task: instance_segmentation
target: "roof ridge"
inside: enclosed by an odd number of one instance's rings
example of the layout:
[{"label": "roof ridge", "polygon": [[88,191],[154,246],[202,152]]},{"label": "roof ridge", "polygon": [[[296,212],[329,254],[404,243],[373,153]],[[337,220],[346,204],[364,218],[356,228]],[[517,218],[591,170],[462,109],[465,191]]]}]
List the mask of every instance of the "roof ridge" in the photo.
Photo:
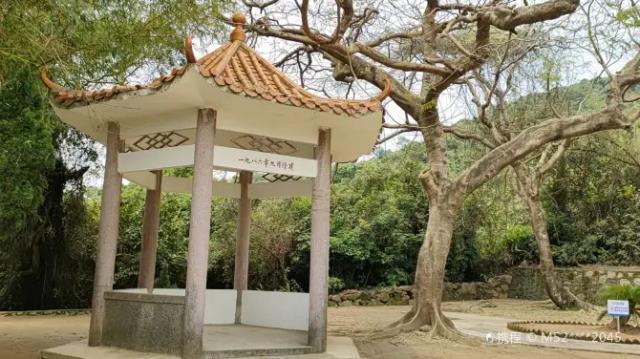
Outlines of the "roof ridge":
[{"label": "roof ridge", "polygon": [[172,69],[170,74],[165,75],[146,85],[115,86],[107,89],[78,91],[66,89],[47,78],[44,67],[41,71],[42,82],[55,94],[53,101],[68,108],[77,103],[87,104],[99,101],[107,100],[120,93],[144,89],[157,90],[185,73],[189,68],[194,67],[202,77],[212,79],[214,85],[226,88],[233,93],[240,94],[252,98],[260,98],[282,104],[340,114],[347,114],[353,116],[373,111],[379,111],[381,102],[391,91],[391,81],[387,78],[384,88],[379,95],[368,99],[344,99],[323,97],[310,92],[290,78],[283,72],[245,43],[241,18],[237,17],[235,34],[230,41],[196,60],[193,54],[192,43],[188,36],[185,40],[185,52],[187,59],[187,65]]}]

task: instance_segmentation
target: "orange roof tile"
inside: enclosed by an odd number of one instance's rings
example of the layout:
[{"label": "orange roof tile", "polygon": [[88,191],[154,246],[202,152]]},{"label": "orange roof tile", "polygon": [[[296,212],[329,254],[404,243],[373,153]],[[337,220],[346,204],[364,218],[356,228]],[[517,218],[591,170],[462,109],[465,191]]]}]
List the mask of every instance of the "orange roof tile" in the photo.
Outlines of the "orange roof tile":
[{"label": "orange roof tile", "polygon": [[274,66],[256,53],[253,49],[245,44],[244,25],[244,17],[236,15],[232,19],[237,26],[231,34],[231,41],[196,61],[191,48],[191,41],[188,37],[185,41],[187,65],[173,69],[170,73],[146,85],[117,85],[113,87],[94,91],[80,90],[67,90],[56,84],[47,77],[45,70],[41,68],[41,80],[53,93],[53,102],[64,107],[81,106],[96,102],[109,100],[118,94],[142,90],[157,90],[181,76],[193,65],[203,77],[212,79],[213,84],[227,89],[234,93],[288,105],[353,116],[381,110],[380,102],[390,93],[390,84],[389,80],[381,94],[367,100],[348,100],[323,98],[309,93],[291,80]]}]

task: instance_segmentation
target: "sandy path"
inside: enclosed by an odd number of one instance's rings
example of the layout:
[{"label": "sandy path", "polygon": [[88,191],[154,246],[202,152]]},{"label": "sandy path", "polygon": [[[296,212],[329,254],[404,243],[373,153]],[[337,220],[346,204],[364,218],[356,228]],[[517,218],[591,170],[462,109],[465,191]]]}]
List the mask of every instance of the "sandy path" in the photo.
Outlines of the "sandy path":
[{"label": "sandy path", "polygon": [[[444,359],[505,359],[509,358],[528,359],[640,359],[640,356],[562,350],[516,345],[487,346],[478,344],[470,345],[459,344],[444,340],[431,340],[422,332],[403,335],[391,339],[371,341],[364,338],[363,334],[375,328],[379,328],[396,319],[409,309],[405,306],[390,306],[388,307],[346,307],[329,309],[329,332],[334,335],[347,335],[355,338],[363,359],[393,359],[397,358]],[[0,358],[21,359],[38,359],[40,350],[85,338],[88,331],[89,315],[68,316],[49,315],[45,316],[0,316]],[[563,312],[555,310],[543,302],[538,302],[511,300],[490,301],[479,301],[447,303],[444,306],[447,311],[455,311],[494,316],[510,317],[516,319],[546,319],[550,317],[557,319],[592,319],[591,315],[581,312]]]},{"label": "sandy path", "polygon": [[66,316],[68,315],[48,315],[44,316],[0,316],[0,358],[13,359],[32,359],[39,358],[39,351],[51,347],[86,338],[88,331],[89,319],[88,315]]}]

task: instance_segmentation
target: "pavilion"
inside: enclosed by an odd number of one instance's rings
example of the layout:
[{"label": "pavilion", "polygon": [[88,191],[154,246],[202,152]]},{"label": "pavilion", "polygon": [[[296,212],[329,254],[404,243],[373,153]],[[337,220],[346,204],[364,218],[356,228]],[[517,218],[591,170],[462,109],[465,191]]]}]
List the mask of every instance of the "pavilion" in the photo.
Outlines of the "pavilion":
[{"label": "pavilion", "polygon": [[[187,64],[147,85],[121,85],[99,90],[71,90],[54,83],[42,68],[41,79],[51,92],[55,111],[63,121],[107,146],[88,346],[112,346],[148,352],[167,353],[189,358],[325,352],[327,340],[327,314],[330,213],[330,171],[332,161],[353,161],[373,148],[382,124],[381,101],[390,93],[390,81],[378,96],[362,101],[322,98],[308,92],[293,82],[245,43],[244,16],[235,14],[230,42],[197,60],[188,37],[185,43]],[[251,199],[312,195],[312,204],[309,294],[253,291],[247,290]],[[154,289],[161,192],[192,193],[187,266],[186,289]],[[122,177],[146,188],[138,289],[113,291],[119,221],[120,196]],[[207,290],[206,285],[212,196],[240,199],[233,290]],[[224,340],[216,340],[214,335],[243,335],[242,326],[258,331],[251,334],[265,340],[279,333],[266,330],[284,330],[303,336],[303,342],[296,346],[278,345],[254,348],[251,352],[233,351]],[[239,172],[239,183],[213,182],[213,169]],[[163,176],[162,169],[193,165],[193,178]],[[267,181],[253,181],[259,175]]]}]

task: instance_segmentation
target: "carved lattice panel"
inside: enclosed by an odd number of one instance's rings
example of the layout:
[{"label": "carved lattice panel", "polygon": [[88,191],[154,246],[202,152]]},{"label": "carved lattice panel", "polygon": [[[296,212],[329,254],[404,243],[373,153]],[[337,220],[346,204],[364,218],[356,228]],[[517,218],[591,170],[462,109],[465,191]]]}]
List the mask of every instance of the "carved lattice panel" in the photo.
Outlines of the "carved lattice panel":
[{"label": "carved lattice panel", "polygon": [[242,135],[231,140],[231,142],[240,148],[247,150],[251,150],[268,153],[272,153],[284,155],[289,155],[299,151],[296,147],[286,140],[274,139],[266,137],[251,135]]},{"label": "carved lattice panel", "polygon": [[278,182],[297,181],[301,179],[301,177],[299,176],[293,176],[281,174],[266,173],[262,175],[262,178],[271,183]]},{"label": "carved lattice panel", "polygon": [[158,149],[169,147],[175,147],[180,145],[188,141],[188,138],[176,132],[171,131],[169,132],[160,132],[158,133],[145,135],[141,137],[133,143],[134,147],[141,150]]}]

